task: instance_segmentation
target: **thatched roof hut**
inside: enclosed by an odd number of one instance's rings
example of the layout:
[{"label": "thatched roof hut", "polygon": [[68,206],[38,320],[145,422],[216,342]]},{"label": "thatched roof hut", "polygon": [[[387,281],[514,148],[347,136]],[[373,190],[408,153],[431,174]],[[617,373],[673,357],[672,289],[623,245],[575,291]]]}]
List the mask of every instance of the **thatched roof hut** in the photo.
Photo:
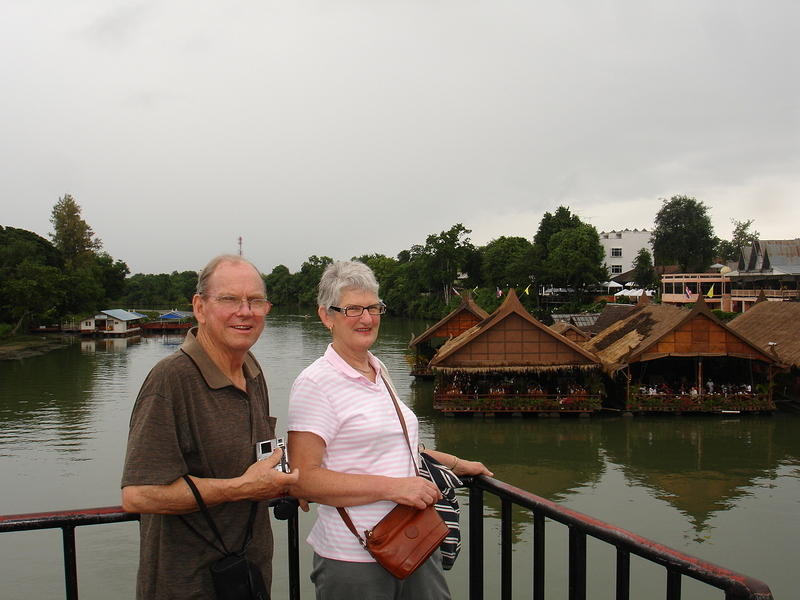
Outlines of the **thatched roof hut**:
[{"label": "thatched roof hut", "polygon": [[800,302],[772,301],[763,300],[758,302],[746,311],[731,321],[728,325],[730,329],[747,338],[764,351],[775,357],[783,364],[800,368]]},{"label": "thatched roof hut", "polygon": [[421,334],[410,341],[409,347],[413,347],[433,338],[450,338],[455,337],[487,318],[489,314],[474,302],[469,292],[464,292],[461,296],[461,301],[460,305]]},{"label": "thatched roof hut", "polygon": [[567,368],[598,369],[600,364],[598,358],[574,342],[554,331],[537,320],[523,307],[512,288],[502,305],[486,319],[443,345],[431,361],[430,366],[435,371],[446,372],[451,371],[482,372],[499,371],[528,372],[552,370]]},{"label": "thatched roof hut", "polygon": [[775,358],[751,340],[722,322],[711,312],[701,296],[692,310],[664,304],[657,305],[651,304],[638,305],[628,317],[610,326],[589,341],[584,347],[599,357],[606,371],[612,374],[630,364],[668,357],[726,356],[761,361],[771,364],[776,362]]}]

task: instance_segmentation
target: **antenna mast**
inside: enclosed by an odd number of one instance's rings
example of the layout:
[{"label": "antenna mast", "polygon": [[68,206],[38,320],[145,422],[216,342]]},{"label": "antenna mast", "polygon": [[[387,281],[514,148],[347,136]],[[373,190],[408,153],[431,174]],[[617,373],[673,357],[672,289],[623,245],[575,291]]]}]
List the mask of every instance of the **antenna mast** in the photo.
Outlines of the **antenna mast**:
[{"label": "antenna mast", "polygon": [[239,256],[242,256],[242,238],[240,235],[238,238],[238,244],[239,248],[238,252]]}]

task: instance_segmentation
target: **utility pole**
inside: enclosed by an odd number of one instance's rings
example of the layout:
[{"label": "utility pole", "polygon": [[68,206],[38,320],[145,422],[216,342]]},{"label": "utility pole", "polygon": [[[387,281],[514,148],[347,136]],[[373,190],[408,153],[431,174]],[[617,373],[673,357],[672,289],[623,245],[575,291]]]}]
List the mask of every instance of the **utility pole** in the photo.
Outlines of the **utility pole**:
[{"label": "utility pole", "polygon": [[239,256],[242,256],[242,238],[240,235],[238,238],[238,244],[239,248],[238,252]]}]

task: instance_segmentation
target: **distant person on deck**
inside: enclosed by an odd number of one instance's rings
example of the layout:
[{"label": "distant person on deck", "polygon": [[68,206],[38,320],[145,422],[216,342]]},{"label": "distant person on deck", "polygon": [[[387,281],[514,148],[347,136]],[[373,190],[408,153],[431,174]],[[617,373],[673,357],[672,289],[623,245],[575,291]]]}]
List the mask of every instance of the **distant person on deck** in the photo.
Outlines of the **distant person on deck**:
[{"label": "distant person on deck", "polygon": [[228,549],[238,551],[246,537],[253,502],[257,502],[251,542],[247,546],[245,556],[260,568],[268,590],[271,582],[273,543],[266,500],[286,494],[299,475],[297,470],[288,475],[272,469],[280,460],[280,449],[262,461],[256,461],[255,443],[275,438],[275,417],[270,417],[266,381],[258,363],[249,350],[260,337],[270,306],[262,277],[254,265],[237,255],[223,255],[214,259],[201,271],[192,304],[199,326],[189,331],[180,350],[158,362],[144,381],[133,409],[122,481],[122,503],[125,511],[142,513],[140,528],[140,559],[137,583],[137,599],[206,599],[215,597],[209,566],[222,556],[191,530],[187,523],[208,539],[215,539],[200,511],[194,497],[183,476],[189,475],[204,499]]}]

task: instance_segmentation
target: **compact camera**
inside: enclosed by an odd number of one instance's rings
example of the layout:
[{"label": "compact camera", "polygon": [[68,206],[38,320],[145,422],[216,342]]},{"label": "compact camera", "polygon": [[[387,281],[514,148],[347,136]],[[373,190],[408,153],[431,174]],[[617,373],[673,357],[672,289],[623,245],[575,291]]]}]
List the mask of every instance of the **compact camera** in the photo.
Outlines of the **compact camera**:
[{"label": "compact camera", "polygon": [[275,449],[279,448],[283,451],[279,463],[273,468],[284,473],[290,473],[284,437],[279,437],[274,439],[258,442],[256,444],[256,456],[259,461],[271,455]]}]

